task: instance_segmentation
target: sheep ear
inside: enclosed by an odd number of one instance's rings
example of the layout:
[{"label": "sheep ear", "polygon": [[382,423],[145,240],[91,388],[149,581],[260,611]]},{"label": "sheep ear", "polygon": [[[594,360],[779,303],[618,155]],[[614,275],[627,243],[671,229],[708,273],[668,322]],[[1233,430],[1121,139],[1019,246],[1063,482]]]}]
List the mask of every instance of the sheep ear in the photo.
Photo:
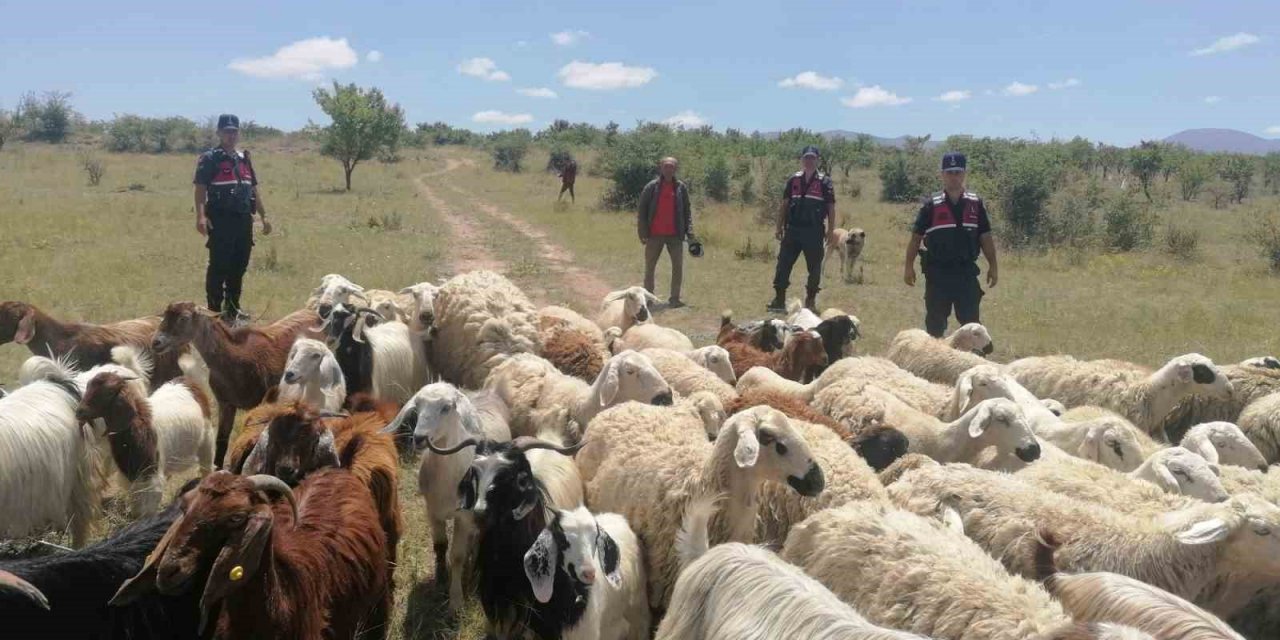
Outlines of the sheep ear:
[{"label": "sheep ear", "polygon": [[1221,475],[1221,469],[1218,463],[1213,462],[1209,462],[1207,466],[1214,475],[1220,477]]},{"label": "sheep ear", "polygon": [[760,446],[753,421],[745,418],[737,429],[738,435],[738,441],[734,450],[734,457],[737,464],[740,468],[749,468],[754,466],[758,460]]},{"label": "sheep ear", "polygon": [[34,309],[29,308],[19,321],[13,339],[14,343],[26,345],[34,336]]},{"label": "sheep ear", "polygon": [[948,506],[942,506],[939,516],[942,522],[949,530],[962,535],[965,533],[963,519],[959,513],[955,508]]},{"label": "sheep ear", "polygon": [[621,587],[620,560],[620,554],[617,542],[602,529],[598,529],[599,533],[599,542],[597,550],[602,569],[609,584],[616,588]]},{"label": "sheep ear", "polygon": [[1176,478],[1166,464],[1160,461],[1156,461],[1152,466],[1156,479],[1156,484],[1169,493],[1181,493],[1179,484]]},{"label": "sheep ear", "polygon": [[1091,428],[1087,432],[1077,451],[1077,455],[1082,458],[1096,462],[1101,459],[1101,452],[1103,439],[1097,428]]},{"label": "sheep ear", "polygon": [[962,376],[959,381],[955,394],[955,398],[959,405],[956,410],[956,416],[962,415],[968,411],[973,403],[972,395],[973,389],[972,380],[972,376]]},{"label": "sheep ear", "polygon": [[600,390],[600,406],[605,407],[610,406],[616,398],[620,387],[619,364],[616,360],[608,364],[606,369],[602,374],[604,377]]},{"label": "sheep ear", "polygon": [[558,548],[549,528],[544,528],[535,541],[524,556],[524,569],[533,591],[535,598],[541,603],[548,603],[553,593],[555,572],[558,564]]},{"label": "sheep ear", "polygon": [[644,296],[648,304],[657,304],[661,301],[653,293],[646,291]]},{"label": "sheep ear", "polygon": [[1203,458],[1210,463],[1219,463],[1219,455],[1217,449],[1208,438],[1197,438],[1195,442],[1191,443],[1187,443],[1184,438],[1182,445]]},{"label": "sheep ear", "polygon": [[335,437],[331,429],[326,428],[318,440],[314,448],[314,458],[323,464],[334,467],[339,467],[341,466],[337,450],[335,444]]},{"label": "sheep ear", "polygon": [[153,550],[147,557],[140,571],[134,576],[124,582],[109,602],[113,606],[125,606],[130,604],[146,594],[154,591],[157,572],[156,565],[159,563],[183,522],[183,518],[179,517],[169,528]]},{"label": "sheep ear", "polygon": [[1226,538],[1230,532],[1230,528],[1226,522],[1218,517],[1206,520],[1199,521],[1180,531],[1175,536],[1179,542],[1189,545],[1195,545],[1215,543]]},{"label": "sheep ear", "polygon": [[197,633],[204,634],[210,611],[230,592],[256,573],[264,549],[270,541],[273,516],[270,505],[263,505],[251,516],[243,529],[232,536],[220,551],[212,566],[201,600],[201,619]]},{"label": "sheep ear", "polygon": [[989,407],[984,405],[980,405],[976,413],[970,422],[968,428],[969,435],[973,438],[978,438],[983,434],[991,417],[991,411]]}]

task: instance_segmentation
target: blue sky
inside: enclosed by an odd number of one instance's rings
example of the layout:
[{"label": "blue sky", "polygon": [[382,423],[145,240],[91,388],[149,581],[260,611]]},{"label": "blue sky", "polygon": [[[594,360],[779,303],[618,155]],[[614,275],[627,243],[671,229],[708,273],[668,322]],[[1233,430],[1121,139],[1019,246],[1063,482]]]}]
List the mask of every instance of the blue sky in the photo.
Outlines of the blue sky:
[{"label": "blue sky", "polygon": [[[522,122],[537,130],[556,118],[633,126],[637,120],[676,120],[753,130],[841,128],[888,136],[905,134],[1087,137],[1125,145],[1195,127],[1227,127],[1280,138],[1280,3],[1271,0],[1248,2],[961,2],[772,3],[755,0],[715,3],[556,2],[344,3],[330,1],[196,4],[74,1],[9,3],[0,42],[0,107],[11,108],[24,91],[70,90],[75,107],[93,119],[125,113],[203,117],[225,111],[285,129],[324,119],[309,96],[315,85],[332,80],[377,86],[405,108],[410,122],[441,120],[485,131]],[[547,89],[557,97],[522,95],[519,89]]]}]

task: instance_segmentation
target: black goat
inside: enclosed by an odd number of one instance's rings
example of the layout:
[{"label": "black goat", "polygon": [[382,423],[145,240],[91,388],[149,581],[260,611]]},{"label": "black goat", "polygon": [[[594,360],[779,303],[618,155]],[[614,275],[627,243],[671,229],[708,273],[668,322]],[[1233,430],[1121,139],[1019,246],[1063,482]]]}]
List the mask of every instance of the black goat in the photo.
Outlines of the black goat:
[{"label": "black goat", "polygon": [[[182,512],[182,497],[165,510],[129,525],[108,538],[79,550],[42,557],[0,563],[0,573],[7,571],[36,587],[47,598],[47,610],[21,592],[0,589],[0,622],[5,625],[4,637],[105,640],[173,640],[198,638],[199,590],[177,596],[150,594],[125,607],[111,607],[108,603],[122,584],[140,570],[147,556]],[[179,492],[181,496],[198,481],[194,479]]]},{"label": "black goat", "polygon": [[519,437],[507,443],[468,439],[449,449],[437,449],[428,443],[431,450],[440,455],[448,455],[470,446],[476,447],[475,457],[459,484],[460,509],[472,512],[478,523],[477,553],[477,583],[490,634],[499,638],[533,637],[549,639],[560,637],[563,630],[574,626],[585,611],[589,586],[569,579],[564,572],[557,572],[550,600],[544,603],[538,601],[525,574],[524,557],[546,527],[549,517],[546,490],[533,472],[525,452],[535,449],[547,449],[571,456],[582,446],[562,447],[530,437]]},{"label": "black goat", "polygon": [[814,380],[829,366],[833,364],[838,360],[849,355],[852,349],[852,343],[860,337],[858,327],[849,315],[838,315],[823,321],[814,328],[821,338],[827,357],[827,365],[810,367],[805,376],[805,382]]},{"label": "black goat", "polygon": [[333,307],[325,322],[327,341],[344,376],[348,397],[358,393],[368,393],[372,391],[372,374],[373,370],[372,351],[364,337],[364,331],[377,325],[384,320],[376,311],[366,308],[351,307],[343,304],[338,304]]}]

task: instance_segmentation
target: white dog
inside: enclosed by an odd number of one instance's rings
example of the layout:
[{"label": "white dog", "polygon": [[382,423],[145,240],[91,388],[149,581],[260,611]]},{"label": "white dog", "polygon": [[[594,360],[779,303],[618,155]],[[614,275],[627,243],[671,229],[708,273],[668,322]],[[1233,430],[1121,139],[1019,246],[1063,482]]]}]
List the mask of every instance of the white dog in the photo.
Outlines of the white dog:
[{"label": "white dog", "polygon": [[[826,243],[824,262],[824,268],[831,260],[833,254],[839,254],[841,272],[845,283],[854,282],[853,269],[864,247],[866,232],[860,228],[841,229],[837,227],[832,234],[835,241]],[[862,269],[859,264],[857,282],[862,282]]]}]

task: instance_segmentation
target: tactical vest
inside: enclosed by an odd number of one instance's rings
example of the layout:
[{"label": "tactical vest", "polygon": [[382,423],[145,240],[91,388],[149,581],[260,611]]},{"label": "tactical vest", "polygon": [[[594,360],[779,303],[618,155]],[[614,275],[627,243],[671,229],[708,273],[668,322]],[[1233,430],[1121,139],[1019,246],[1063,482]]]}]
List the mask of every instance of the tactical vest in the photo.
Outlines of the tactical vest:
[{"label": "tactical vest", "polygon": [[806,185],[803,179],[804,172],[802,171],[794,174],[788,181],[789,206],[787,220],[787,227],[798,229],[821,229],[827,206],[824,193],[824,185],[828,178],[820,172],[816,172]]},{"label": "tactical vest", "polygon": [[925,233],[925,245],[927,252],[924,259],[926,267],[949,267],[975,262],[979,254],[979,228],[981,205],[981,200],[975,193],[965,191],[962,197],[964,205],[959,220],[955,218],[945,192],[935,193],[931,198],[929,223]]},{"label": "tactical vest", "polygon": [[215,169],[207,191],[207,202],[210,213],[223,214],[250,215],[253,211],[253,183],[254,173],[248,150],[242,151],[243,157],[228,153],[221,147],[216,147],[208,152],[211,156]]}]

